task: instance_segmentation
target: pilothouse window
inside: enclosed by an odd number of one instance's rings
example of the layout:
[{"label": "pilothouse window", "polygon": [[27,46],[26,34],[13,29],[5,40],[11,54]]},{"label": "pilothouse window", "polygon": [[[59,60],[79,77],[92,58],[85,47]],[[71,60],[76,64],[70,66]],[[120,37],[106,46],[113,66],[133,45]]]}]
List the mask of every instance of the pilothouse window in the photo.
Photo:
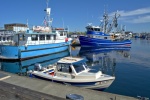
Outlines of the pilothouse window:
[{"label": "pilothouse window", "polygon": [[93,31],[95,29],[92,28],[88,28],[88,31]]},{"label": "pilothouse window", "polygon": [[39,40],[38,39],[38,35],[31,35],[32,42],[33,41]]},{"label": "pilothouse window", "polygon": [[63,32],[60,32],[60,36],[63,36]]},{"label": "pilothouse window", "polygon": [[54,40],[56,40],[56,35],[54,35]]},{"label": "pilothouse window", "polygon": [[81,72],[81,71],[85,70],[84,65],[85,67],[84,63],[77,63],[73,64],[73,65],[77,73]]},{"label": "pilothouse window", "polygon": [[8,36],[7,39],[8,42],[10,40]]},{"label": "pilothouse window", "polygon": [[72,70],[69,64],[58,64],[57,66],[57,70],[60,72],[71,73],[72,71]]},{"label": "pilothouse window", "polygon": [[93,29],[96,31],[100,31],[100,29],[98,28]]},{"label": "pilothouse window", "polygon": [[40,35],[40,40],[45,40],[45,35]]},{"label": "pilothouse window", "polygon": [[46,35],[46,40],[50,40],[51,38],[51,36],[50,35]]},{"label": "pilothouse window", "polygon": [[5,41],[5,37],[3,37],[3,41]]}]

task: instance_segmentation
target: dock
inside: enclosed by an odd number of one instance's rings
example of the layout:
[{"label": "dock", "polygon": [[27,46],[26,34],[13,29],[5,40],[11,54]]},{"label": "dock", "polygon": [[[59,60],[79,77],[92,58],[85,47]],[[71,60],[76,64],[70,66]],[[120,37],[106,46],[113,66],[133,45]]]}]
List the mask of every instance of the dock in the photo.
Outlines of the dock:
[{"label": "dock", "polygon": [[71,94],[76,94],[81,96],[85,99],[83,100],[138,100],[137,98],[131,97],[115,94],[99,91],[92,90],[88,89],[66,85],[64,85],[57,83],[47,81],[34,78],[32,78],[25,76],[20,76],[16,74],[9,73],[1,71],[0,72],[0,100],[38,100],[66,100],[66,95]]}]

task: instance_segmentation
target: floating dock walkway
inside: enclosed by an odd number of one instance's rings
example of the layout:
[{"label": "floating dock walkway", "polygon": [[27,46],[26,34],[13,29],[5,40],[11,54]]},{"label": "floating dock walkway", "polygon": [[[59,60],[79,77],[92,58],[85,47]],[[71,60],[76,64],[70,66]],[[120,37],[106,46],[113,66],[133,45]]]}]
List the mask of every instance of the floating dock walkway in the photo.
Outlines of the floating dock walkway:
[{"label": "floating dock walkway", "polygon": [[0,100],[38,100],[64,100],[66,99],[66,95],[71,94],[77,94],[83,97],[84,99],[85,100],[138,100],[137,98],[120,95],[109,93],[104,92],[100,91],[96,91],[88,89],[84,89],[82,88],[65,85],[60,84],[52,82],[42,80],[28,77],[24,76],[20,76],[16,74],[13,74],[0,71]]}]

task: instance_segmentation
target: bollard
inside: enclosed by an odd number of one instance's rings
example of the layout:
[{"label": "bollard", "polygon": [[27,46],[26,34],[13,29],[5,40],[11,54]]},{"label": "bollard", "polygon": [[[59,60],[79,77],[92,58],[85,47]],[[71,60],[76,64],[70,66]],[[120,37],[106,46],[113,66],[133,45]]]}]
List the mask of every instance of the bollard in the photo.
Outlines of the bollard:
[{"label": "bollard", "polygon": [[84,97],[80,95],[76,94],[67,94],[66,97],[66,99],[73,100],[84,100]]}]

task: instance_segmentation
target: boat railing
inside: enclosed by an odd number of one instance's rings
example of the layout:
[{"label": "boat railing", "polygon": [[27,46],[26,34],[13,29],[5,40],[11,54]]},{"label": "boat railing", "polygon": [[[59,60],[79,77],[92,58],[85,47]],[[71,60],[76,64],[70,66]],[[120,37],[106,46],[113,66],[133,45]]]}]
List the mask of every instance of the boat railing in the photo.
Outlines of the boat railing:
[{"label": "boat railing", "polygon": [[12,41],[8,42],[0,42],[0,45],[14,45]]},{"label": "boat railing", "polygon": [[3,40],[0,41],[0,45],[10,45],[14,46],[23,45],[33,45],[46,44],[56,43],[57,41],[58,40],[58,41],[62,41],[66,42],[65,41],[64,39],[59,39],[59,40],[58,39],[56,40],[41,40],[35,41],[31,40],[25,41],[19,41],[19,42],[11,40],[7,40],[3,41]]},{"label": "boat railing", "polygon": [[[29,45],[33,45],[46,44],[55,43],[57,41],[55,40],[45,40],[41,41],[27,41],[27,43],[23,43]],[[23,45],[23,44],[22,43],[22,45]]]}]

